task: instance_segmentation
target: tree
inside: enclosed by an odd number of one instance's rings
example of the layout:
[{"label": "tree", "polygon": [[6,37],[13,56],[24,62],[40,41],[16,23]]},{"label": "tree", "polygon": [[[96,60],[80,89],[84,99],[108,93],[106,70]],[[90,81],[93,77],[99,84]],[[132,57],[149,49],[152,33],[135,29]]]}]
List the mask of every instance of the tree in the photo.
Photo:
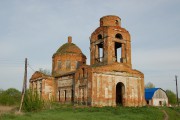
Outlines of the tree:
[{"label": "tree", "polygon": [[145,85],[145,88],[155,88],[155,85],[153,83],[149,82]]},{"label": "tree", "polygon": [[4,91],[2,89],[0,92],[0,104],[5,105],[15,105],[19,104],[21,97],[21,92],[14,88],[10,88]]},{"label": "tree", "polygon": [[0,89],[0,94],[1,94],[5,91],[3,89]]},{"label": "tree", "polygon": [[40,68],[39,71],[40,72],[45,74],[46,75],[51,75],[51,74],[50,70],[46,69],[44,69]]},{"label": "tree", "polygon": [[169,90],[166,90],[166,95],[167,93],[169,103],[172,104],[176,104],[177,103],[176,99],[176,95],[173,91]]}]

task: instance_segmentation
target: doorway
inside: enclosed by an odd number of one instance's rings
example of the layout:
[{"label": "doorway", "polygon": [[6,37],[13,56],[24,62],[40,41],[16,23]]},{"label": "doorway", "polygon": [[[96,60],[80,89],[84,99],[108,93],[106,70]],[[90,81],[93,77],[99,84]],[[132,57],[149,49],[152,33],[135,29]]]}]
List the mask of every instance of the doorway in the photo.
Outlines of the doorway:
[{"label": "doorway", "polygon": [[116,88],[116,105],[123,105],[123,97],[125,92],[125,88],[123,83],[122,82],[118,82],[120,83],[117,83]]}]

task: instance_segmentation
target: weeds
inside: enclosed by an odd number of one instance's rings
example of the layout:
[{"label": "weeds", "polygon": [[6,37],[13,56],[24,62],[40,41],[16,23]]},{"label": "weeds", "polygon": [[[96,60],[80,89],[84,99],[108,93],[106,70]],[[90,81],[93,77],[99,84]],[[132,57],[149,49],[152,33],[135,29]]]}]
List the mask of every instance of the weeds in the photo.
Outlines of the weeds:
[{"label": "weeds", "polygon": [[50,102],[51,104],[51,109],[44,110],[39,112],[28,112],[23,115],[12,115],[8,114],[4,116],[2,116],[3,120],[8,120],[12,119],[17,120],[33,120],[31,119],[38,120],[50,120],[48,119],[54,120],[58,119],[59,120],[85,120],[83,119],[90,120],[95,120],[120,120],[118,119],[125,120],[130,120],[134,119],[143,120],[162,120],[164,115],[162,111],[162,110],[166,110],[172,120],[178,120],[179,116],[176,111],[180,110],[178,109],[180,108],[155,107],[120,107],[122,106],[114,107],[102,107],[100,108],[96,107],[78,106],[74,106],[71,104],[63,104]]},{"label": "weeds", "polygon": [[42,110],[44,107],[44,102],[40,97],[37,91],[27,90],[24,97],[23,108],[24,111],[29,112]]}]

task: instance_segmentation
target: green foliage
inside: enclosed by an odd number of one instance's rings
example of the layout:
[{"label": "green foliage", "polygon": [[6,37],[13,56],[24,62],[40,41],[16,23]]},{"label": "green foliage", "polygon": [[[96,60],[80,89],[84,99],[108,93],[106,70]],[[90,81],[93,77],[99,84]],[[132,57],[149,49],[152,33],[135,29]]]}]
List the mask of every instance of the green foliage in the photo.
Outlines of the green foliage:
[{"label": "green foliage", "polygon": [[0,89],[0,94],[3,92],[5,91],[2,89]]},{"label": "green foliage", "polygon": [[24,97],[23,108],[23,110],[29,112],[42,110],[44,106],[44,102],[40,97],[37,91],[27,90]]},{"label": "green foliage", "polygon": [[177,101],[176,96],[174,92],[170,90],[166,90],[166,95],[167,93],[168,99],[170,104],[177,104]]},{"label": "green foliage", "polygon": [[145,88],[155,88],[155,85],[153,83],[149,82],[145,85]]},{"label": "green foliage", "polygon": [[21,96],[21,92],[14,88],[10,88],[4,91],[1,89],[0,92],[0,104],[3,105],[18,105],[20,102]]}]

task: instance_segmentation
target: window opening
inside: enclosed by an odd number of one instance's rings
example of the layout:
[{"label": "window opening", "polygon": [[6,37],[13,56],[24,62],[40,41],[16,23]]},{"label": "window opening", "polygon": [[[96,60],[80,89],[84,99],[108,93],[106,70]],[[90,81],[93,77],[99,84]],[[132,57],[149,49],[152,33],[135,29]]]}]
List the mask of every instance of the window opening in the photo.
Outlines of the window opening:
[{"label": "window opening", "polygon": [[36,92],[38,90],[37,85],[37,81],[36,84]]},{"label": "window opening", "polygon": [[40,89],[39,87],[41,93],[42,91],[42,83],[40,81]]},{"label": "window opening", "polygon": [[85,76],[85,70],[86,69],[82,68],[82,73],[83,71],[82,75],[84,79]]},{"label": "window opening", "polygon": [[66,69],[71,69],[71,63],[68,59],[66,62]]},{"label": "window opening", "polygon": [[84,102],[84,88],[82,88],[82,102]]},{"label": "window opening", "polygon": [[74,92],[72,88],[71,93],[71,100],[73,103],[74,99]]},{"label": "window opening", "polygon": [[59,103],[60,101],[60,89],[59,91]]},{"label": "window opening", "polygon": [[102,39],[102,35],[100,33],[98,36],[98,40],[101,39]]},{"label": "window opening", "polygon": [[66,94],[67,94],[65,89],[64,92],[64,97],[66,102]]},{"label": "window opening", "polygon": [[159,105],[162,106],[162,101],[159,101]]},{"label": "window opening", "polygon": [[42,82],[40,82],[39,90],[39,94],[40,94],[39,96],[41,99],[42,95]]},{"label": "window opening", "polygon": [[149,100],[146,100],[147,105],[149,105]]},{"label": "window opening", "polygon": [[103,48],[103,43],[101,43],[97,45],[98,49],[98,62],[103,62],[104,53]]},{"label": "window opening", "polygon": [[115,61],[118,62],[122,62],[120,61],[121,57],[121,52],[122,48],[121,50],[122,46],[121,43],[115,42]]},{"label": "window opening", "polygon": [[115,38],[119,39],[123,39],[122,35],[118,33],[118,34],[115,35]]}]

